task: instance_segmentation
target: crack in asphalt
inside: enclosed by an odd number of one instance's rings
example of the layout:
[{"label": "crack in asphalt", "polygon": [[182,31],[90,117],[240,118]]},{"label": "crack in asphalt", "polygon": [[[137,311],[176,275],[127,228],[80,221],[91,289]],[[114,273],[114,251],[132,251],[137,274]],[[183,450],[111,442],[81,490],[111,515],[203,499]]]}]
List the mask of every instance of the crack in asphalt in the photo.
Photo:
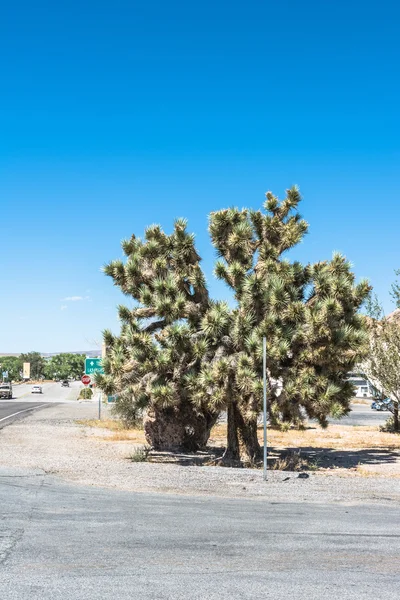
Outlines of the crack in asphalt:
[{"label": "crack in asphalt", "polygon": [[[22,538],[25,532],[25,528],[21,528],[19,529],[13,530],[7,533],[1,534],[6,541],[5,547],[0,549],[0,564],[4,565],[15,548],[17,544]],[[7,541],[9,542],[7,546]]]}]

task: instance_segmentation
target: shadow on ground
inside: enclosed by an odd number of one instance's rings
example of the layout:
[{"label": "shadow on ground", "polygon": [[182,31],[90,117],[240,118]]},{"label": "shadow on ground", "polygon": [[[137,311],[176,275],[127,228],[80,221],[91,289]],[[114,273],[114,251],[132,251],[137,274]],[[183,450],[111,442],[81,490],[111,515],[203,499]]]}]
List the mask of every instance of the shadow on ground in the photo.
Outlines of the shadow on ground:
[{"label": "shadow on ground", "polygon": [[334,449],[307,447],[302,447],[301,449],[293,448],[283,450],[271,448],[272,459],[280,456],[281,458],[297,452],[308,462],[311,468],[321,468],[325,469],[338,468],[351,469],[362,465],[377,466],[387,464],[394,464],[400,461],[400,451],[383,448],[359,449],[339,449],[341,450]]},{"label": "shadow on ground", "polygon": [[[284,449],[280,448],[268,447],[268,463],[274,469],[274,463],[282,461],[282,470],[292,470],[290,458],[295,455],[302,458],[301,470],[336,469],[352,469],[363,465],[376,466],[400,463],[400,451],[382,448],[343,450],[308,447]],[[151,462],[169,463],[184,466],[202,466],[219,464],[225,449],[218,447],[210,447],[206,451],[193,453],[173,452],[160,452],[152,451],[149,457]],[[288,464],[286,469],[284,465],[285,459],[288,459]],[[234,466],[248,466],[246,465],[230,465]]]},{"label": "shadow on ground", "polygon": [[156,451],[152,450],[149,456],[151,462],[169,463],[184,466],[205,466],[213,463],[219,460],[222,456],[224,452],[224,448],[218,447],[210,447],[205,450],[191,453],[190,452],[170,451]]}]

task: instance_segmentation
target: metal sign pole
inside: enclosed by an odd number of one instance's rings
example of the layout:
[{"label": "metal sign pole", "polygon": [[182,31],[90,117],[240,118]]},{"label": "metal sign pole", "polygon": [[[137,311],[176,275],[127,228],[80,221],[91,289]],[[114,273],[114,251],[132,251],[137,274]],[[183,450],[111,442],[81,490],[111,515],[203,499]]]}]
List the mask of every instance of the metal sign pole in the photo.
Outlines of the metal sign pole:
[{"label": "metal sign pole", "polygon": [[267,385],[266,376],[267,378],[266,369],[266,339],[264,336],[263,341],[263,412],[264,440],[264,450],[263,473],[263,478],[266,482],[267,478]]},{"label": "metal sign pole", "polygon": [[[103,341],[102,345],[101,356],[101,360],[103,360],[106,356],[107,348],[105,343]],[[101,420],[101,405],[103,396],[103,392],[104,391],[100,390],[99,403],[99,420]],[[102,372],[104,372],[103,370],[102,368]]]}]

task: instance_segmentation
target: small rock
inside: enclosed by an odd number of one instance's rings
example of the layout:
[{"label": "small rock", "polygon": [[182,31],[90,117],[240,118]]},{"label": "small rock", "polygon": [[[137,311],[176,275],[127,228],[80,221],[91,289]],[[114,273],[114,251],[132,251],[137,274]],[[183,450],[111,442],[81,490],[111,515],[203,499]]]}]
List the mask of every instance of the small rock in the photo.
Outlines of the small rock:
[{"label": "small rock", "polygon": [[309,478],[309,474],[305,473],[306,472],[302,472],[297,475],[297,478],[301,478],[304,479]]},{"label": "small rock", "polygon": [[246,490],[246,487],[244,486],[243,485],[242,490]]},{"label": "small rock", "polygon": [[289,476],[285,478],[281,481],[285,481],[283,482],[288,481],[292,478]]}]

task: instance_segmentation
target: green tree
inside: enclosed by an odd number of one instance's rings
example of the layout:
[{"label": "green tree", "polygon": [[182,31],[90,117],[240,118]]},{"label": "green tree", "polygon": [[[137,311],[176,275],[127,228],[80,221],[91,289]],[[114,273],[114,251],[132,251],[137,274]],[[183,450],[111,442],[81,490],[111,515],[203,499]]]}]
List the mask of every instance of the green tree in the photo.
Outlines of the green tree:
[{"label": "green tree", "polygon": [[45,362],[44,373],[46,378],[51,379],[67,379],[72,378],[77,379],[84,373],[85,356],[71,353],[60,353],[60,354],[53,356]]},{"label": "green tree", "polygon": [[22,377],[21,373],[22,371],[22,361],[20,357],[12,356],[2,356],[0,359],[0,376],[3,371],[8,371],[8,378],[5,380],[12,381],[21,381]]},{"label": "green tree", "polygon": [[[392,400],[393,406],[392,428],[395,433],[400,431],[399,419],[400,387],[400,313],[397,311],[386,317],[376,296],[371,296],[367,306],[367,311],[370,318],[369,323],[369,340],[368,355],[362,365],[362,369],[375,387],[381,391]],[[396,302],[396,307],[400,308],[400,287],[396,282],[392,287],[392,295]]]},{"label": "green tree", "polygon": [[30,379],[39,379],[44,376],[44,372],[45,362],[43,358],[39,352],[34,351],[27,353],[20,354],[21,361],[30,363]]}]

